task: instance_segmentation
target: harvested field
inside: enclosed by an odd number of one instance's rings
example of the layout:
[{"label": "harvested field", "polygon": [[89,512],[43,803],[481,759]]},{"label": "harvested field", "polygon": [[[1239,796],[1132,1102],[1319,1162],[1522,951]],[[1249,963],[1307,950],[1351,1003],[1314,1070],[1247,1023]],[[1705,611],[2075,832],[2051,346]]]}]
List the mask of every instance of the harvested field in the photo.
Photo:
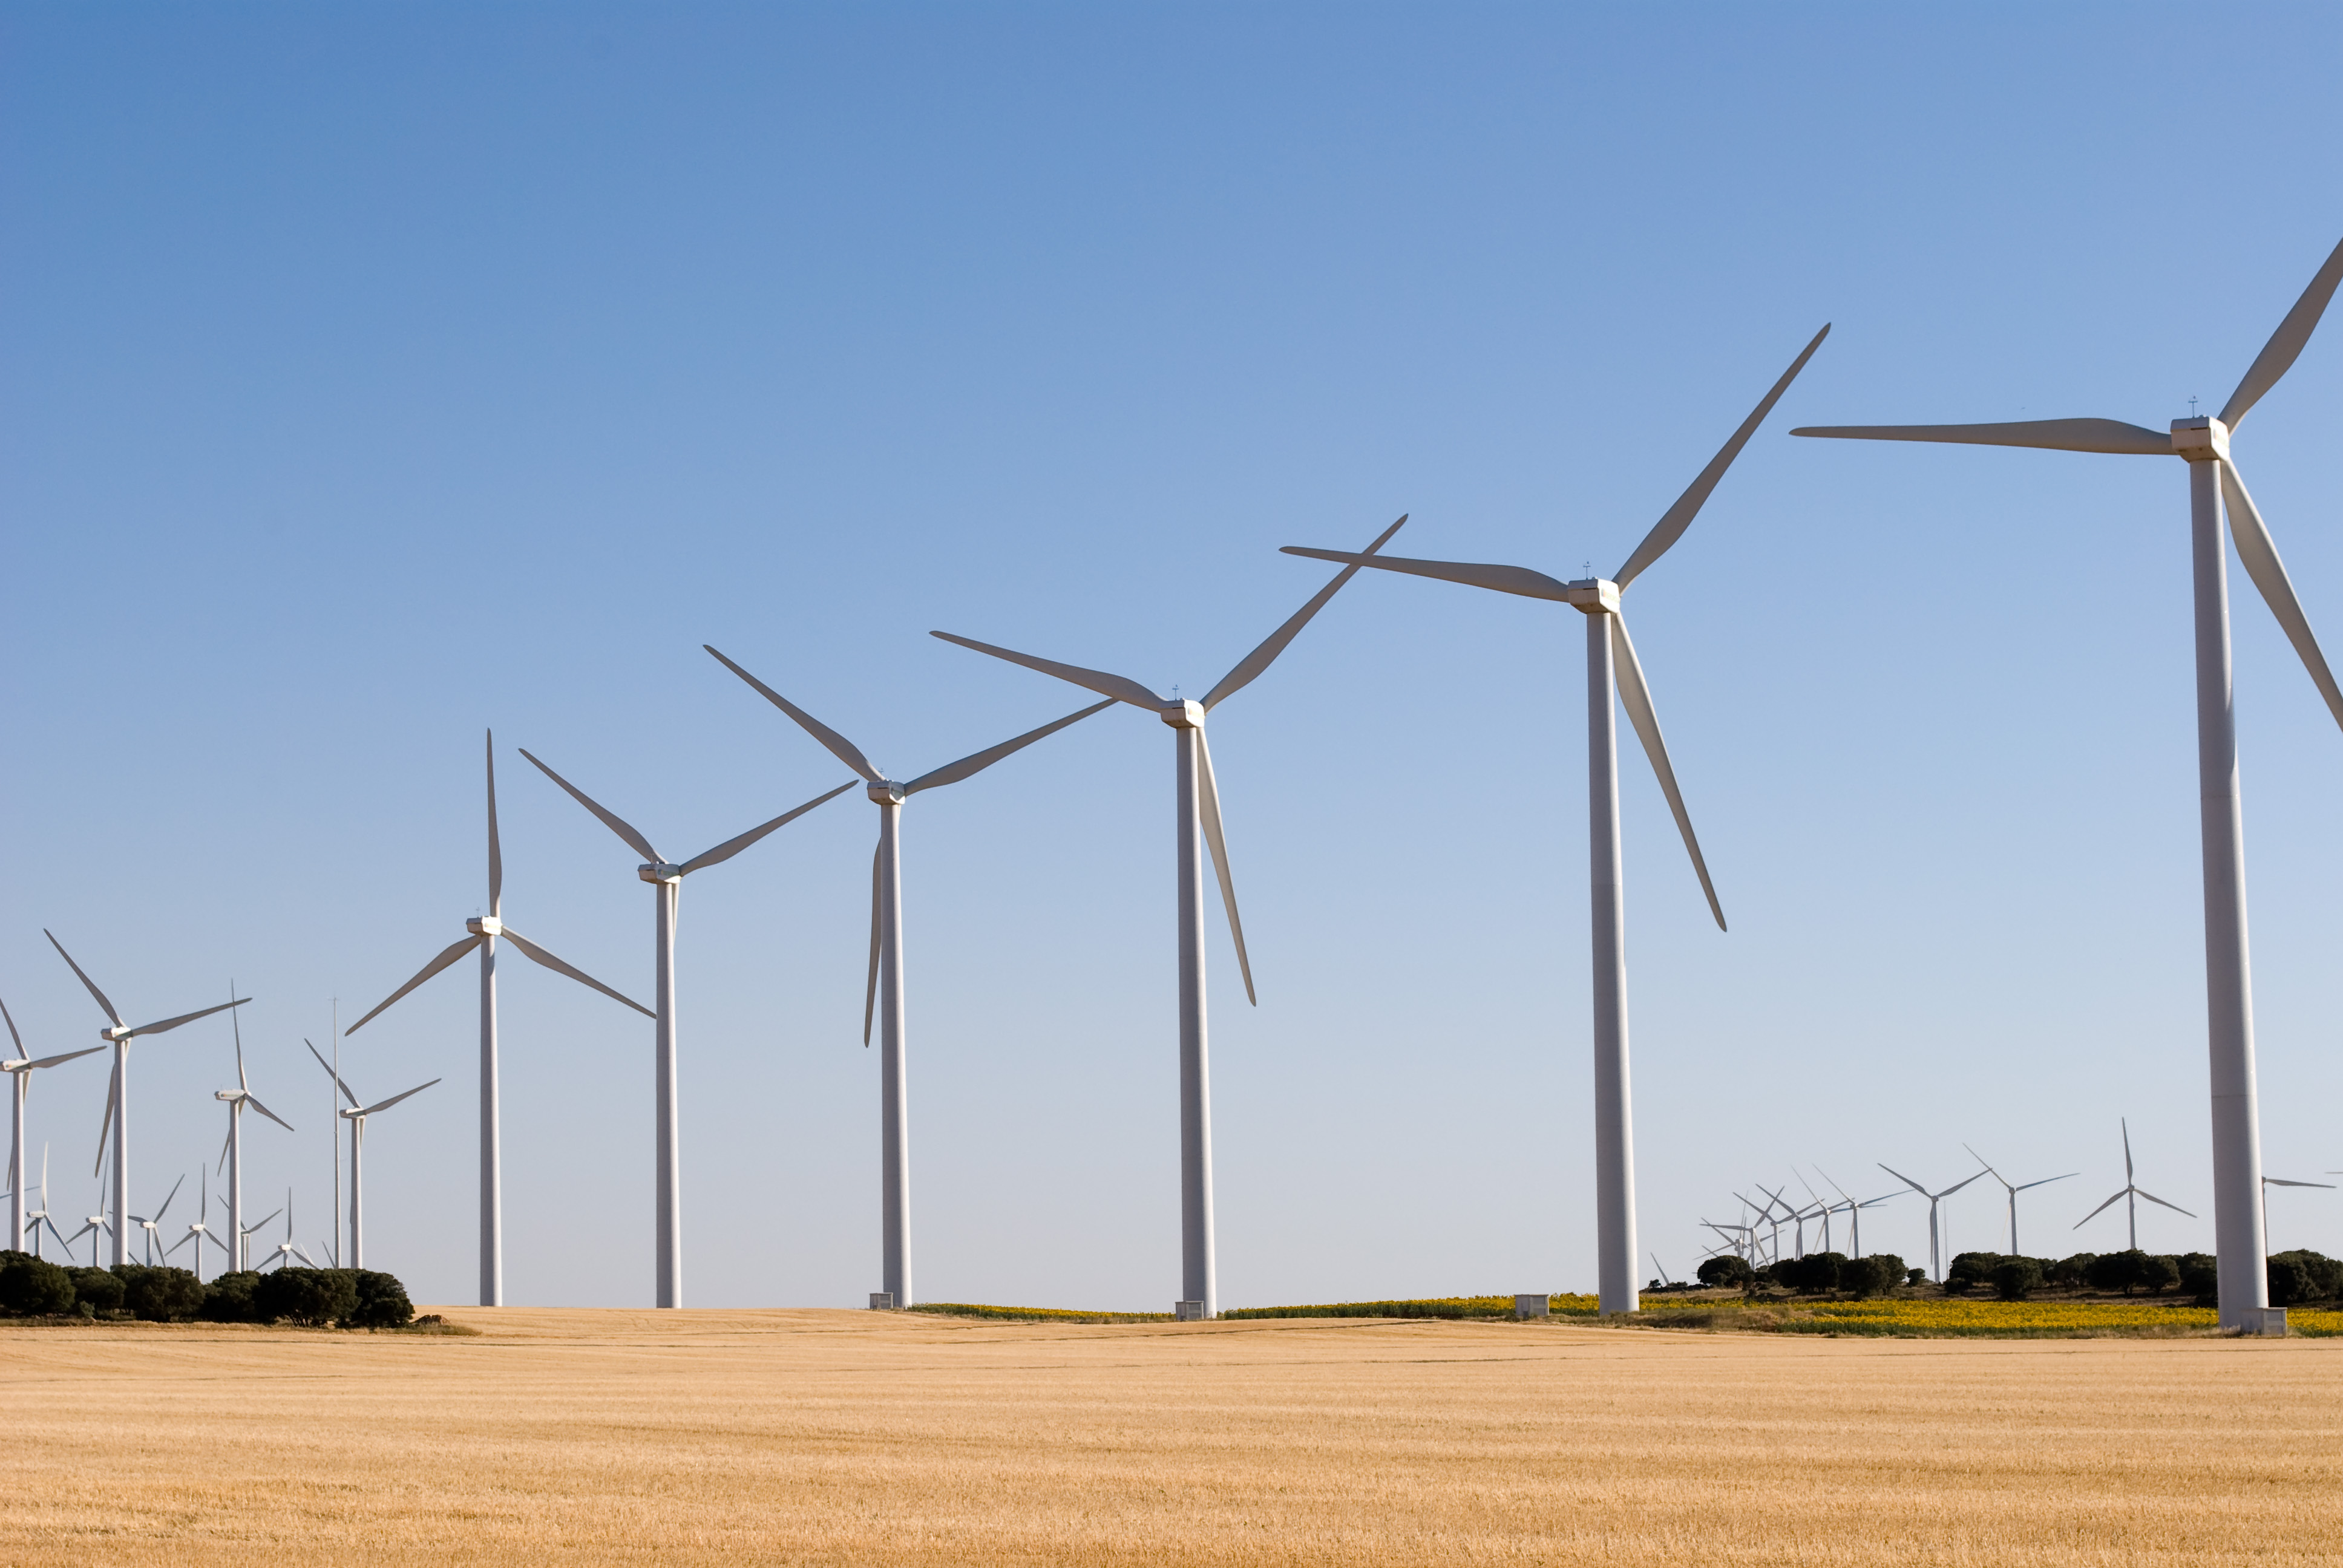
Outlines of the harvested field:
[{"label": "harvested field", "polygon": [[1896,1341],[1620,1331],[1549,1323],[1286,1320],[1174,1325],[1005,1324],[850,1312],[448,1310],[478,1336],[370,1335],[186,1326],[0,1327],[0,1404],[10,1437],[10,1503],[0,1513],[0,1561],[11,1563],[2302,1563],[2343,1562],[2343,1342],[2311,1341]]}]

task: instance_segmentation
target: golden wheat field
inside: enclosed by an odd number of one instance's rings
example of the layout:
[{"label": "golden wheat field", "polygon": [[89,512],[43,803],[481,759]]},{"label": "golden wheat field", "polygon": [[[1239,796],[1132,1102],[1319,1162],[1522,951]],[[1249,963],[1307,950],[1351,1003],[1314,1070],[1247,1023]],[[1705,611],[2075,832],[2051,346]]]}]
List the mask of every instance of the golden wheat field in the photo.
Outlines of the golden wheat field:
[{"label": "golden wheat field", "polygon": [[2296,1563],[2343,1560],[2343,1342],[2178,1340],[1955,1341],[1844,1340],[1486,1322],[1294,1320],[1175,1325],[1021,1325],[842,1312],[648,1312],[442,1309],[477,1337],[133,1324],[0,1330],[8,1473],[0,1557],[6,1563]]}]

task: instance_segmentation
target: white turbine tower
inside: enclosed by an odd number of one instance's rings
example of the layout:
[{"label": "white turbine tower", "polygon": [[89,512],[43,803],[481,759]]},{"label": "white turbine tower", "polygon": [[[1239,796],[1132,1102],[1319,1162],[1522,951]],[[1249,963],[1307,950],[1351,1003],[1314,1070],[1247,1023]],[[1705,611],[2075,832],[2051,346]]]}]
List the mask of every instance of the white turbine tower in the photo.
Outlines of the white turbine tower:
[{"label": "white turbine tower", "polygon": [[870,965],[866,990],[865,1047],[870,1041],[874,1010],[880,1028],[882,1171],[882,1286],[889,1304],[899,1309],[914,1303],[911,1261],[904,965],[901,940],[900,818],[903,802],[920,791],[961,781],[1041,739],[1113,705],[1112,697],[901,784],[885,778],[852,743],[792,703],[715,648],[704,644],[706,650],[791,719],[865,780],[868,797],[880,809],[879,840],[874,851]]},{"label": "white turbine tower", "polygon": [[[46,1178],[48,1163],[48,1144],[44,1144],[40,1186],[40,1208],[36,1211],[27,1211],[24,1217],[29,1222],[33,1256],[42,1256],[40,1239],[41,1231],[45,1226],[52,1235],[58,1235],[47,1206],[46,1191]],[[14,1250],[24,1251],[20,1245]]]},{"label": "white turbine tower", "polygon": [[[35,1060],[27,1057],[20,1036],[4,1003],[0,1003],[0,1020],[5,1020],[14,1049],[11,1059],[0,1062],[0,1070],[9,1074],[12,1103],[12,1136],[9,1171],[10,1250],[25,1251],[26,1211],[25,1205],[25,1108],[31,1072],[102,1050],[103,1045]],[[45,1195],[44,1191],[44,1218],[45,1214]]]},{"label": "white turbine tower", "polygon": [[130,1041],[136,1038],[166,1032],[190,1021],[239,1007],[251,999],[241,999],[136,1028],[126,1026],[110,1001],[56,940],[53,934],[44,931],[109,1019],[111,1027],[99,1030],[101,1038],[114,1047],[114,1060],[106,1115],[113,1135],[113,1188],[112,1261],[118,1264],[127,1262],[126,1217],[128,1192],[129,1140],[128,1070]]},{"label": "white turbine tower", "polygon": [[184,1183],[183,1173],[152,1218],[130,1215],[131,1221],[139,1226],[144,1233],[144,1261],[148,1267],[154,1264],[156,1231],[177,1191]]},{"label": "white turbine tower", "polygon": [[1882,1163],[1881,1167],[1929,1201],[1930,1277],[1941,1284],[1943,1278],[1940,1242],[1939,1207],[1941,1201],[1988,1172],[1985,1168],[1961,1181],[1938,1192],[1931,1192],[1918,1182]]},{"label": "white turbine tower", "polygon": [[794,819],[853,787],[850,780],[679,865],[664,860],[641,833],[583,793],[523,748],[520,754],[602,822],[644,859],[637,876],[652,889],[655,903],[655,1135],[656,1155],[655,1266],[656,1304],[664,1309],[682,1306],[682,1271],[674,943],[681,880],[691,873],[729,859]]},{"label": "white turbine tower", "polygon": [[2013,1185],[1972,1148],[1964,1143],[1965,1150],[1979,1160],[1988,1172],[2006,1190],[2009,1223],[2009,1256],[2020,1256],[2018,1236],[2016,1194],[2031,1188],[2074,1177],[2079,1173],[2074,1172]]},{"label": "white turbine tower", "polygon": [[1969,425],[1804,427],[1793,435],[2017,447],[2113,454],[2177,456],[2188,463],[2194,592],[2201,847],[2204,897],[2219,1310],[2222,1327],[2261,1329],[2268,1298],[2261,1219],[2260,1157],[2226,558],[2220,533],[2224,508],[2240,560],[2301,658],[2337,721],[2343,725],[2343,693],[2322,654],[2270,536],[2230,456],[2230,433],[2288,370],[2308,340],[2343,276],[2343,244],[2338,245],[2258,357],[2217,417],[2175,419],[2167,434],[2110,419],[2076,418]]},{"label": "white turbine tower", "polygon": [[[1213,687],[1202,701],[1161,698],[1141,683],[1125,677],[1051,661],[938,630],[932,636],[1068,681],[1157,715],[1174,732],[1177,890],[1182,1240],[1182,1293],[1174,1313],[1212,1319],[1218,1311],[1211,1149],[1209,1062],[1204,956],[1203,848],[1209,848],[1249,1001],[1257,1005],[1233,890],[1217,789],[1203,725],[1211,709],[1258,678],[1359,568],[1355,561],[1342,570]],[[1373,540],[1360,558],[1373,556],[1407,520],[1404,514]]]},{"label": "white turbine tower", "polygon": [[[214,1098],[228,1105],[229,1120],[222,1154],[228,1179],[228,1206],[231,1235],[241,1239],[246,1233],[243,1224],[243,1169],[241,1152],[241,1115],[247,1105],[288,1131],[296,1131],[250,1092],[240,1041],[240,1022],[235,1022],[234,1033],[238,1086],[235,1091],[216,1091]],[[241,1271],[245,1262],[240,1244],[232,1260],[232,1266]],[[232,1013],[232,1023],[238,1016]]]},{"label": "white turbine tower", "polygon": [[194,1271],[200,1280],[203,1275],[205,1244],[209,1243],[225,1251],[228,1250],[226,1244],[213,1234],[208,1226],[208,1209],[207,1173],[199,1169],[199,1219],[189,1223],[184,1234],[167,1249],[165,1255],[166,1260],[192,1241],[196,1246]]},{"label": "white turbine tower", "polygon": [[351,1125],[349,1222],[351,1253],[348,1267],[365,1269],[363,1241],[362,1159],[366,1119],[442,1081],[437,1078],[371,1105],[363,1104],[314,1045],[305,1038],[305,1043],[349,1105],[339,1110],[339,1115]]},{"label": "white turbine tower", "polygon": [[2265,1230],[2263,1241],[2265,1255],[2268,1252],[2267,1227],[2268,1222],[2267,1187],[2273,1186],[2328,1190],[2336,1190],[2335,1184],[2312,1182],[2275,1178],[2265,1175],[2262,1180],[2265,1190],[2264,1218]]},{"label": "white turbine tower", "polygon": [[297,1257],[307,1266],[314,1269],[319,1266],[310,1256],[297,1247],[293,1241],[294,1222],[292,1193],[289,1188],[287,1201],[284,1211],[287,1221],[287,1232],[285,1241],[277,1245],[269,1258],[259,1264],[259,1271],[265,1271],[272,1263],[281,1268],[289,1266],[292,1258]]},{"label": "white turbine tower", "polygon": [[500,915],[502,869],[493,771],[493,738],[490,730],[487,738],[488,916],[467,920],[468,937],[442,950],[415,976],[343,1032],[350,1035],[408,993],[476,949],[479,951],[480,1174],[479,1181],[479,1304],[502,1305],[504,1298],[501,1203],[500,1115],[496,955],[499,937],[532,960],[653,1018],[651,1010],[568,964],[501,923]]},{"label": "white turbine tower", "polygon": [[1591,578],[1564,582],[1523,567],[1360,556],[1287,546],[1287,553],[1359,564],[1569,605],[1585,615],[1593,970],[1592,985],[1600,1312],[1632,1312],[1637,1305],[1634,1260],[1637,1255],[1624,948],[1624,879],[1619,825],[1614,684],[1660,783],[1720,931],[1726,924],[1677,785],[1648,689],[1620,608],[1624,590],[1683,536],[1745,443],[1829,333],[1825,324],[1696,478],[1658,521],[1611,579]]},{"label": "white turbine tower", "polygon": [[[2119,1119],[2122,1134],[2127,1181],[2125,1186],[2087,1214],[2072,1228],[2077,1230],[2119,1200],[2127,1201],[2129,1249],[2138,1251],[2137,1232],[2137,1201],[2141,1198],[2194,1219],[2193,1213],[2137,1187],[2132,1154],[2128,1145],[2127,1119]],[[2266,1300],[2267,1280],[2263,1282],[2262,1294]],[[2222,1313],[2225,1321],[2228,1315],[2225,1307]],[[2257,1210],[2259,1196],[2257,1191]]]}]

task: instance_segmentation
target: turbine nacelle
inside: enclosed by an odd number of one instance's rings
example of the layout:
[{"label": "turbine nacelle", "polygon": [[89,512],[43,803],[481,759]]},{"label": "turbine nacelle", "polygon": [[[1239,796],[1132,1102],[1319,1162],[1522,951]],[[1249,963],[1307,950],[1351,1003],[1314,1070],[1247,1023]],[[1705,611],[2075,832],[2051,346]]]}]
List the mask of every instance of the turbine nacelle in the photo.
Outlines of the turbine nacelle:
[{"label": "turbine nacelle", "polygon": [[2177,419],[2171,422],[2171,437],[2174,453],[2190,462],[2229,461],[2229,428],[2217,417],[2203,417],[2189,419]]},{"label": "turbine nacelle", "polygon": [[869,781],[866,785],[866,796],[873,804],[900,806],[908,797],[909,792],[905,785],[890,779],[880,779]]},{"label": "turbine nacelle", "polygon": [[505,929],[501,921],[494,916],[470,918],[465,922],[467,930],[478,937],[499,937],[505,934]]},{"label": "turbine nacelle", "polygon": [[1192,699],[1167,701],[1159,711],[1159,716],[1167,726],[1176,729],[1202,730],[1204,727],[1206,710],[1202,703]]},{"label": "turbine nacelle", "polygon": [[667,882],[679,882],[684,873],[683,867],[662,861],[654,861],[639,866],[638,872],[639,878],[649,885]]},{"label": "turbine nacelle", "polygon": [[1576,579],[1567,584],[1564,601],[1590,615],[1620,613],[1621,585],[1612,580],[1603,578]]}]

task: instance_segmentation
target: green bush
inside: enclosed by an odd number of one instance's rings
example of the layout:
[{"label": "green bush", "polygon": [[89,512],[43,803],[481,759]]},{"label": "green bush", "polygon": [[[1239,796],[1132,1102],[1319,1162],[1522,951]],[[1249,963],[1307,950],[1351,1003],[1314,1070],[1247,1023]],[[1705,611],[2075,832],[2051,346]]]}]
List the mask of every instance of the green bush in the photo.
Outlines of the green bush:
[{"label": "green bush", "polygon": [[1745,1286],[1754,1276],[1754,1270],[1745,1258],[1732,1254],[1724,1254],[1704,1260],[1696,1270],[1696,1277],[1703,1285],[1716,1288]]},{"label": "green bush", "polygon": [[2173,1255],[2146,1255],[2140,1268],[2138,1283],[2151,1293],[2160,1293],[2179,1284],[2181,1276],[2178,1262]]},{"label": "green bush", "polygon": [[304,1326],[326,1326],[344,1318],[356,1310],[358,1296],[352,1270],[285,1268],[261,1276],[251,1295],[256,1317],[262,1322],[287,1321]]},{"label": "green bush", "polygon": [[210,1281],[199,1314],[206,1321],[219,1322],[246,1322],[262,1321],[257,1317],[254,1300],[256,1288],[262,1277],[251,1271],[224,1272]]},{"label": "green bush", "polygon": [[342,1326],[348,1328],[379,1329],[404,1327],[414,1319],[414,1308],[401,1282],[390,1274],[370,1271],[353,1271],[357,1302],[352,1311],[342,1317]]},{"label": "green bush", "polygon": [[71,1266],[67,1271],[74,1282],[77,1304],[97,1314],[120,1310],[125,1297],[125,1284],[122,1279],[106,1269]]},{"label": "green bush", "polygon": [[2214,1255],[2199,1252],[2181,1254],[2176,1259],[2179,1271],[2179,1285],[2183,1291],[2197,1298],[2199,1304],[2209,1305],[2217,1304],[2218,1285],[2217,1261]]},{"label": "green bush", "polygon": [[2148,1255],[2136,1249],[2094,1256],[2085,1275],[2091,1289],[2104,1292],[2117,1292],[2129,1295],[2142,1283],[2142,1271]]},{"label": "green bush", "polygon": [[125,1290],[124,1304],[141,1320],[155,1322],[181,1322],[194,1318],[201,1309],[206,1293],[203,1283],[189,1271],[170,1267],[124,1265],[111,1271],[123,1280]]},{"label": "green bush", "polygon": [[1858,1298],[1876,1296],[1890,1289],[1900,1276],[1900,1271],[1892,1271],[1885,1267],[1883,1260],[1876,1257],[1852,1259],[1838,1271],[1838,1287]]},{"label": "green bush", "polygon": [[75,1310],[76,1295],[72,1275],[65,1268],[20,1251],[0,1251],[0,1309],[21,1316],[67,1314]]},{"label": "green bush", "polygon": [[1912,1287],[1917,1287],[1926,1282],[1926,1270],[1918,1268],[1911,1268],[1906,1274],[1906,1284]]},{"label": "green bush", "polygon": [[1778,1280],[1789,1289],[1805,1293],[1823,1293],[1838,1290],[1842,1272],[1847,1262],[1845,1256],[1835,1251],[1808,1253],[1803,1258],[1786,1260],[1776,1265],[1775,1271]]},{"label": "green bush", "polygon": [[2074,1254],[2052,1263],[2045,1271],[2049,1283],[2068,1288],[2080,1288],[2088,1283],[2089,1272],[2098,1255],[2087,1251]]},{"label": "green bush", "polygon": [[1969,1251],[1957,1254],[1946,1268],[1944,1288],[1948,1293],[1958,1294],[1990,1282],[1994,1270],[2006,1261],[2004,1255],[1993,1252]]},{"label": "green bush", "polygon": [[2290,1306],[2343,1296],[2343,1263],[2309,1250],[2294,1250],[2270,1255],[2266,1263],[2269,1302],[2276,1306]]},{"label": "green bush", "polygon": [[2005,1301],[2024,1301],[2035,1291],[2042,1287],[2045,1282],[2044,1271],[2039,1261],[2023,1257],[2006,1257],[1992,1270],[1989,1280],[1998,1298]]}]

